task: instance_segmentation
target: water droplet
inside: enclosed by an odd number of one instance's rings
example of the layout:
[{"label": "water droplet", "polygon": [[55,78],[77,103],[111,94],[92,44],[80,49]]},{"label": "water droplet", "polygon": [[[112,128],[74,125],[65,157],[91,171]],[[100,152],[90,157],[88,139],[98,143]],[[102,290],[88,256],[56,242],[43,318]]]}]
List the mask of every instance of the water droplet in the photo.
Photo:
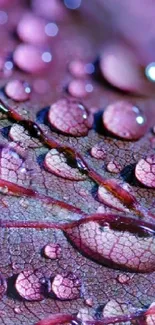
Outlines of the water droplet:
[{"label": "water droplet", "polygon": [[[155,245],[154,230],[144,225],[142,227],[133,219],[124,217],[109,215],[99,216],[95,219],[93,216],[91,220],[86,220],[66,230],[67,236],[74,246],[78,248],[81,253],[101,264],[109,266],[113,268],[128,270],[135,272],[151,272],[155,270]],[[111,226],[107,228],[107,223]],[[104,231],[104,225],[106,227],[106,231]]]},{"label": "water droplet", "polygon": [[88,82],[85,86],[86,91],[89,93],[91,93],[93,90],[93,85],[89,83]]},{"label": "water droplet", "polygon": [[[86,81],[75,79],[71,81],[68,86],[68,92],[69,92],[71,96],[78,98],[83,98],[87,96],[88,94],[88,92],[92,92],[93,90],[93,86],[90,84],[86,83]],[[89,90],[88,89],[91,90],[92,91],[87,91]],[[85,88],[89,88],[87,89]]]},{"label": "water droplet", "polygon": [[65,6],[69,9],[74,10],[79,8],[81,4],[81,0],[64,0],[64,2]]},{"label": "water droplet", "polygon": [[17,46],[15,51],[14,52],[13,57],[14,61],[16,64],[20,69],[30,73],[38,73],[42,71],[46,68],[46,61],[45,63],[42,59],[42,53],[38,48],[33,46],[34,45],[26,44],[21,44]]},{"label": "water droplet", "polygon": [[44,247],[44,255],[49,258],[52,259],[56,259],[60,258],[61,254],[61,248],[59,244],[49,243]]},{"label": "water droplet", "polygon": [[9,97],[16,101],[25,101],[29,99],[31,90],[30,86],[26,83],[19,80],[12,80],[8,82],[5,87],[5,92],[7,95]]},{"label": "water droplet", "polygon": [[7,283],[3,276],[0,274],[0,301],[6,292],[7,290]]},{"label": "water droplet", "polygon": [[85,300],[85,304],[91,307],[93,306],[93,298],[91,296],[90,298],[88,298]]},{"label": "water droplet", "polygon": [[90,63],[86,63],[79,59],[76,59],[72,61],[71,62],[69,65],[69,71],[74,77],[79,78],[84,78],[88,75],[86,74],[92,74],[94,71],[94,65]]},{"label": "water droplet", "polygon": [[132,105],[131,103],[123,101],[119,101],[121,102],[116,102],[112,104],[108,105],[103,114],[103,122],[106,129],[115,135],[121,138],[129,140],[135,140],[141,138],[146,133],[147,129],[147,122],[146,118],[144,114],[139,108]]},{"label": "water droplet", "polygon": [[46,24],[45,29],[46,36],[47,35],[51,37],[55,37],[58,33],[59,29],[56,23],[51,22],[51,23]]},{"label": "water droplet", "polygon": [[20,296],[26,300],[33,301],[39,301],[44,299],[44,296],[46,289],[42,280],[43,278],[42,274],[36,271],[32,271],[28,270],[20,273],[17,277],[15,284],[16,289]]},{"label": "water droplet", "polygon": [[93,122],[93,116],[87,112],[86,108],[76,100],[74,99],[62,99],[60,100],[59,100],[55,103],[51,105],[48,116],[49,122],[50,122],[52,126],[66,134],[68,134],[76,136],[80,136],[87,135],[89,130],[92,126]]},{"label": "water droplet", "polygon": [[58,299],[63,300],[70,300],[79,298],[81,294],[81,287],[79,279],[74,275],[71,273],[67,274],[57,274],[54,278],[52,284],[52,290]]},{"label": "water droplet", "polygon": [[152,155],[145,158],[140,159],[138,163],[136,164],[135,173],[136,178],[144,185],[153,188],[155,188],[155,155]]},{"label": "water droplet", "polygon": [[19,144],[21,144],[26,148],[28,147],[33,148],[37,148],[43,145],[42,144],[37,138],[31,136],[28,130],[25,129],[23,125],[17,124],[13,124],[9,132],[9,136],[11,139]]},{"label": "water droplet", "polygon": [[[128,308],[128,304],[122,303],[117,301],[117,300],[112,299],[104,306],[103,311],[103,316],[105,317],[120,316],[126,314],[130,313],[129,312]],[[131,324],[130,321],[128,322],[122,322],[119,324],[124,325],[129,325]]]},{"label": "water droplet", "polygon": [[25,42],[38,45],[47,41],[47,37],[45,31],[45,25],[46,23],[44,19],[40,17],[36,16],[32,13],[25,13],[19,22],[17,27],[17,31],[18,35],[23,42]]},{"label": "water droplet", "polygon": [[80,169],[78,165],[77,166],[77,162],[73,157],[73,159],[62,152],[59,152],[59,151],[55,149],[51,149],[46,155],[45,157],[44,164],[45,168],[51,172],[66,179],[75,180],[84,180],[87,176],[81,173],[79,170]]},{"label": "water droplet", "polygon": [[21,312],[21,310],[19,306],[18,306],[14,308],[14,312],[17,314],[20,314]]},{"label": "water droplet", "polygon": [[45,4],[45,0],[33,0],[32,5],[34,10],[38,15],[42,16],[51,20],[58,21],[63,21],[66,19],[67,15],[67,11],[66,11],[62,1],[54,0],[46,0],[46,6]]},{"label": "water droplet", "polygon": [[128,284],[130,280],[131,276],[130,276],[126,274],[122,273],[123,274],[119,274],[117,277],[117,281],[122,284]]},{"label": "water droplet", "polygon": [[107,170],[112,173],[116,173],[116,174],[120,172],[121,171],[121,167],[119,163],[115,160],[111,160],[107,165]]},{"label": "water droplet", "polygon": [[89,321],[93,321],[94,320],[92,316],[90,314],[90,310],[87,308],[80,308],[80,309],[77,315],[77,318],[82,321],[82,325],[86,323],[83,322],[87,321],[85,322]]},{"label": "water droplet", "polygon": [[91,148],[91,156],[97,159],[104,159],[106,156],[106,150],[105,146],[103,142],[100,142],[98,143]]}]

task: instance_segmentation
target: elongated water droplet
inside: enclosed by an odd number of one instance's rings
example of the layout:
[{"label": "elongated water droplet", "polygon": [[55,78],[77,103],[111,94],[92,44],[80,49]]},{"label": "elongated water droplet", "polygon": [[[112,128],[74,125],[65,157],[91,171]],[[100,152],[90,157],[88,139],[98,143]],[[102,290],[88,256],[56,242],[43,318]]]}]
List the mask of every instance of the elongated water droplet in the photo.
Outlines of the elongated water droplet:
[{"label": "elongated water droplet", "polygon": [[[77,162],[77,160],[73,157],[57,150],[56,149],[52,149],[45,155],[44,165],[47,170],[61,177],[72,180],[83,180],[87,178],[87,176],[81,172],[79,171],[80,167]],[[80,165],[80,160],[79,163]],[[82,170],[82,165],[81,168]]]}]

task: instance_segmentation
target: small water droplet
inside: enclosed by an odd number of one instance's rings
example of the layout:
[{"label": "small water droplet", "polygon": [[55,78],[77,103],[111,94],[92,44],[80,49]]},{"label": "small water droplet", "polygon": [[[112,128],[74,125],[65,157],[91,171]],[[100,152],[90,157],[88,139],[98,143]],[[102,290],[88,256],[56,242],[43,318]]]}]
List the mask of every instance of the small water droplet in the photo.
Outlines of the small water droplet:
[{"label": "small water droplet", "polygon": [[155,82],[155,62],[151,62],[145,69],[145,74],[148,79],[152,82]]},{"label": "small water droplet", "polygon": [[0,13],[0,25],[5,25],[3,24],[7,23],[8,19],[8,14],[4,11],[1,10]]},{"label": "small water droplet", "polygon": [[117,276],[117,278],[118,282],[122,284],[126,284],[129,283],[130,279],[130,276],[126,274],[122,274],[124,273],[120,274]]},{"label": "small water droplet", "polygon": [[21,310],[19,306],[18,306],[14,308],[14,312],[17,314],[20,314],[21,312]]},{"label": "small water droplet", "polygon": [[58,299],[63,300],[70,300],[79,298],[81,294],[81,287],[79,279],[73,274],[71,273],[67,274],[57,274],[54,278],[52,284],[52,290]]},{"label": "small water droplet", "polygon": [[116,174],[120,172],[121,170],[121,165],[115,160],[111,160],[107,165],[107,170],[112,173],[116,173]]},{"label": "small water droplet", "polygon": [[60,258],[61,254],[61,248],[59,244],[50,243],[48,244],[44,247],[44,255],[48,258],[52,259],[56,259]]}]

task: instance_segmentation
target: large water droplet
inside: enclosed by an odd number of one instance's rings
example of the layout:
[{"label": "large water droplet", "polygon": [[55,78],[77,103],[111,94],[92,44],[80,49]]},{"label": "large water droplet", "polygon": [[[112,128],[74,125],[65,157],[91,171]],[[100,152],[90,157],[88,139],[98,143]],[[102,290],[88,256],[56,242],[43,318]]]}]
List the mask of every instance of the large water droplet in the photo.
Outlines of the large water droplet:
[{"label": "large water droplet", "polygon": [[16,101],[24,101],[28,100],[30,96],[31,90],[30,86],[25,82],[18,80],[12,80],[8,82],[5,87],[5,92],[7,95],[9,97]]},{"label": "large water droplet", "polygon": [[143,184],[146,186],[153,188],[155,188],[155,155],[152,155],[145,158],[140,159],[138,163],[136,164],[135,173],[136,178]]},{"label": "large water droplet", "polygon": [[81,294],[81,287],[79,279],[74,275],[71,273],[67,274],[57,274],[54,278],[52,284],[52,290],[58,299],[63,300],[70,300],[79,298]]},{"label": "large water droplet", "polygon": [[51,105],[49,112],[48,119],[52,126],[66,134],[69,134],[75,136],[80,136],[87,135],[89,130],[92,126],[93,122],[93,118],[91,114],[88,114],[88,113],[85,107],[76,100],[74,99],[68,99],[64,98],[66,99],[62,99]]},{"label": "large water droplet", "polygon": [[9,136],[11,139],[19,144],[21,143],[26,149],[28,147],[33,148],[37,148],[43,145],[42,144],[37,138],[31,136],[29,131],[25,129],[23,125],[17,124],[13,124],[9,132]]},{"label": "large water droplet", "polygon": [[147,129],[147,122],[146,118],[144,114],[139,108],[135,106],[131,103],[123,101],[119,101],[121,102],[116,102],[112,104],[108,105],[103,114],[103,122],[106,129],[115,135],[121,138],[129,140],[135,140],[141,138],[146,133]]},{"label": "large water droplet", "polygon": [[31,301],[39,301],[44,299],[44,295],[46,291],[45,281],[43,281],[43,275],[36,271],[27,270],[20,273],[17,277],[15,284],[16,289],[20,296],[25,299]]},{"label": "large water droplet", "polygon": [[[112,221],[112,216],[105,216],[103,217],[98,217],[98,220],[87,220],[72,228],[67,230],[66,233],[72,243],[83,253],[90,258],[102,264],[117,268],[121,268],[127,270],[139,272],[151,272],[155,270],[155,239],[154,234],[149,231],[145,230],[137,225],[137,221],[130,219],[124,218],[124,220],[117,216]],[[108,221],[109,226],[106,225]]]},{"label": "large water droplet", "polygon": [[[113,299],[109,301],[104,307],[103,312],[103,316],[106,317],[123,316],[121,315],[127,314],[129,313],[128,304],[118,302],[118,301]],[[119,322],[116,323],[115,321],[116,324],[125,325],[131,325],[130,321],[126,322],[117,323]]]},{"label": "large water droplet", "polygon": [[67,179],[74,180],[82,180],[86,179],[87,176],[79,171],[80,168],[79,167],[77,164],[77,163],[76,159],[66,155],[66,154],[55,149],[51,149],[46,155],[45,157],[44,164],[45,168],[49,170],[51,172],[57,175]]}]

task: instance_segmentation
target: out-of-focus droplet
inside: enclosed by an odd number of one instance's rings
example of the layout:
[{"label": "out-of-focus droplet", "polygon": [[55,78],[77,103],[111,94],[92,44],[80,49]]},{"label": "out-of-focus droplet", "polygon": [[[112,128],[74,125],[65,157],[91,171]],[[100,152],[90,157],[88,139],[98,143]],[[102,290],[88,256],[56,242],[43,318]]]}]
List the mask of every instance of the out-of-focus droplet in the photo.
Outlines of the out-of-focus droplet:
[{"label": "out-of-focus droplet", "polygon": [[108,105],[103,114],[103,123],[106,129],[115,135],[121,138],[128,140],[135,140],[140,138],[145,135],[145,134],[147,130],[147,121],[146,117],[142,111],[131,103],[123,101],[119,101],[112,104]]},{"label": "out-of-focus droplet", "polygon": [[87,95],[93,91],[93,85],[88,82],[81,80],[76,79],[74,80],[73,80],[69,83],[68,88],[68,92],[74,97],[79,98],[83,98],[87,96]]},{"label": "out-of-focus droplet", "polygon": [[0,25],[5,25],[3,24],[7,23],[8,19],[8,16],[6,12],[5,11],[1,11],[0,9]]},{"label": "out-of-focus droplet", "polygon": [[28,100],[30,96],[31,90],[30,86],[25,82],[18,80],[12,80],[8,82],[5,87],[5,92],[7,95],[9,97],[16,101],[24,101]]},{"label": "out-of-focus droplet", "polygon": [[71,61],[69,65],[69,71],[72,75],[73,76],[77,78],[84,78],[88,75],[93,73],[95,68],[94,69],[94,65],[91,63],[86,63],[79,59],[74,59],[76,60]]},{"label": "out-of-focus droplet", "polygon": [[48,243],[44,248],[44,255],[48,258],[52,259],[56,259],[60,258],[61,254],[61,248],[59,244],[52,243]]},{"label": "out-of-focus droplet", "polygon": [[48,63],[52,61],[52,54],[49,52],[43,52],[42,56],[42,60],[46,63]]},{"label": "out-of-focus droplet", "polygon": [[65,6],[69,9],[74,10],[79,8],[81,4],[81,0],[64,0],[64,2]]},{"label": "out-of-focus droplet", "polygon": [[140,159],[138,163],[136,164],[135,173],[136,178],[144,185],[151,188],[155,188],[155,155],[152,155],[145,158]]},{"label": "out-of-focus droplet", "polygon": [[26,13],[21,19],[18,24],[17,29],[17,31],[18,35],[23,42],[26,42],[38,45],[43,43],[46,42],[47,42],[48,38],[46,33],[45,32],[46,21],[43,18],[35,16],[33,13]]},{"label": "out-of-focus droplet", "polygon": [[64,6],[62,1],[56,0],[46,0],[46,6],[45,4],[45,0],[33,0],[32,3],[33,10],[39,15],[48,19],[56,21],[62,21],[62,22],[66,19],[67,15],[67,11]]},{"label": "out-of-focus droplet", "polygon": [[79,298],[81,294],[81,285],[79,280],[76,276],[71,273],[67,274],[57,274],[54,278],[52,282],[52,290],[58,299],[63,300],[71,300]]},{"label": "out-of-focus droplet", "polygon": [[22,44],[18,45],[13,55],[13,58],[15,63],[20,69],[30,73],[36,73],[41,72],[47,68],[47,62],[50,62],[42,59],[42,57],[43,53],[37,48],[32,45],[26,44]]}]

